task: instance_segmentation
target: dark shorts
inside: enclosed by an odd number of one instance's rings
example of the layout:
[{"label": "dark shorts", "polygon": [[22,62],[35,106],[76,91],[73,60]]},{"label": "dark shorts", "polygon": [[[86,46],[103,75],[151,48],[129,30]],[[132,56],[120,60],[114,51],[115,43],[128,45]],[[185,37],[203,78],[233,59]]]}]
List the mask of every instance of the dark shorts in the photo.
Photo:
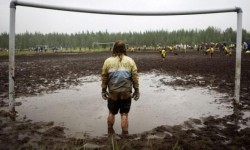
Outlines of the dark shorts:
[{"label": "dark shorts", "polygon": [[118,112],[119,110],[120,114],[127,113],[130,111],[131,103],[131,98],[127,98],[129,99],[119,100],[114,100],[108,99],[108,105],[107,103],[109,111],[114,115],[116,115]]}]

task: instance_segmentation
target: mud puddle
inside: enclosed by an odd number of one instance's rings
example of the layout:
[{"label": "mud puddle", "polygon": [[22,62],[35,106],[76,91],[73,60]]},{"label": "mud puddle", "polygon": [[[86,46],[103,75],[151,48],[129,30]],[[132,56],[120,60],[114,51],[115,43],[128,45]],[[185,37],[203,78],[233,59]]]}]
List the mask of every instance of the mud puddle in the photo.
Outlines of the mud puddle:
[{"label": "mud puddle", "polygon": [[[222,117],[233,113],[233,111],[231,103],[217,103],[218,100],[228,98],[227,94],[219,93],[208,88],[195,87],[191,88],[175,87],[162,84],[176,79],[162,74],[150,73],[152,74],[140,74],[140,84],[141,98],[137,101],[132,102],[131,110],[129,116],[129,134],[135,134],[150,130],[161,125],[174,125],[181,124],[185,121],[191,118],[201,119],[208,116]],[[50,121],[54,121],[56,125],[62,126],[66,128],[66,134],[69,136],[79,137],[90,136],[104,136],[107,132],[107,127],[106,122],[108,112],[106,101],[102,100],[100,93],[100,78],[97,76],[87,76],[80,79],[81,85],[65,90],[59,90],[51,94],[46,94],[34,97],[23,97],[16,99],[17,102],[21,102],[23,104],[15,108],[19,114],[19,118],[25,118],[30,119],[35,122],[42,121],[48,122]],[[116,122],[114,128],[117,133],[121,133],[120,124],[120,116],[116,116]]]}]

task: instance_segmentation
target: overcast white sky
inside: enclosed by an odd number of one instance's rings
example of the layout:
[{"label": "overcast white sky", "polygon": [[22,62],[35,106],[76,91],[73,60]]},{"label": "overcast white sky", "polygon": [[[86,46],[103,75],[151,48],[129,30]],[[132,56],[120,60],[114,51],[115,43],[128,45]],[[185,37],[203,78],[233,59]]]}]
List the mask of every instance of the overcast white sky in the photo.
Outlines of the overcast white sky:
[{"label": "overcast white sky", "polygon": [[[22,33],[27,31],[34,33],[34,32],[49,33],[53,32],[66,33],[76,33],[84,31],[95,31],[122,32],[137,31],[135,32],[150,30],[159,30],[163,29],[169,31],[181,29],[206,29],[209,25],[224,30],[231,27],[236,31],[236,13],[226,13],[214,14],[183,16],[121,16],[97,14],[93,14],[51,10],[17,6],[16,13],[16,33]],[[158,12],[162,11],[166,12],[171,11],[182,11],[219,9],[241,7],[243,11],[243,28],[250,32],[250,8],[249,10],[250,0],[18,0],[21,1],[32,2],[45,4],[83,8],[105,10],[128,11]],[[5,32],[9,32],[9,4],[11,0],[0,0],[0,33]]]}]

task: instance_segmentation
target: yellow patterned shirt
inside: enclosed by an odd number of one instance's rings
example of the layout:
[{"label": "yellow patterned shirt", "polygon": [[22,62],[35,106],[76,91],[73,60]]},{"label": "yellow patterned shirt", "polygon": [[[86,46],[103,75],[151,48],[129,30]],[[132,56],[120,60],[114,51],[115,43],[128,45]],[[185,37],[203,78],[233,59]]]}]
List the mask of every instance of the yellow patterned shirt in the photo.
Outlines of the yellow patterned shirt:
[{"label": "yellow patterned shirt", "polygon": [[121,59],[117,56],[113,56],[106,59],[103,65],[102,70],[101,76],[102,78],[102,82],[101,87],[105,90],[108,86],[109,93],[131,93],[132,91],[132,87],[137,88],[139,88],[139,79],[137,69],[137,67],[133,59],[127,56],[123,55],[122,54]]}]

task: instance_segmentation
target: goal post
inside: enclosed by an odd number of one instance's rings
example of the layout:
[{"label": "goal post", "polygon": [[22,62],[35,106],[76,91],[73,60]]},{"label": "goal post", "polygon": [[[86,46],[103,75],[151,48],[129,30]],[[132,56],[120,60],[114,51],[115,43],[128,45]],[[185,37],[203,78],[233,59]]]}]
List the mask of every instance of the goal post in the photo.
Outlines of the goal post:
[{"label": "goal post", "polygon": [[241,51],[242,39],[242,10],[240,9],[237,13],[237,29],[236,46],[236,57],[235,74],[235,86],[234,97],[237,104],[239,103],[240,99],[240,87],[241,71],[241,57],[242,49]]},{"label": "goal post", "polygon": [[92,45],[92,49],[93,47],[94,51],[97,46],[102,46],[102,48],[106,48],[107,45],[109,49],[110,48],[114,48],[113,47],[115,43],[116,42],[93,42]]},{"label": "goal post", "polygon": [[79,8],[61,6],[57,6],[37,3],[12,0],[10,3],[10,7],[9,42],[9,108],[10,112],[15,112],[14,103],[15,105],[15,92],[14,88],[15,78],[15,30],[16,10],[16,6],[20,6],[37,8],[57,10],[66,11],[86,13],[99,14],[113,15],[146,16],[164,16],[187,15],[193,15],[206,14],[221,13],[225,13],[236,12],[237,14],[237,24],[236,55],[235,78],[235,83],[234,98],[237,104],[240,100],[240,89],[241,67],[241,54],[242,32],[242,9],[238,7],[232,8],[221,9],[207,10],[185,11],[173,12],[146,12],[124,11],[115,11],[99,10]]}]

